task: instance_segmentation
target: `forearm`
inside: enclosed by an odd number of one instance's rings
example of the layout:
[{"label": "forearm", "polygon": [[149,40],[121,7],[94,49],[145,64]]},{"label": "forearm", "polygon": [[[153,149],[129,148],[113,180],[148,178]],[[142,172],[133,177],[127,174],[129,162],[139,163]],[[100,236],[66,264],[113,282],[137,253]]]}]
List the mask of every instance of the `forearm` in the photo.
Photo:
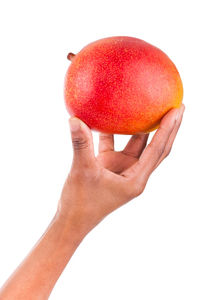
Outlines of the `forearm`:
[{"label": "forearm", "polygon": [[57,214],[53,219],[46,231],[29,254],[3,286],[0,291],[0,300],[26,299],[33,300],[38,299],[42,300],[48,298],[57,280],[84,236],[80,231],[77,233],[71,225],[71,221],[67,220],[63,222]]}]

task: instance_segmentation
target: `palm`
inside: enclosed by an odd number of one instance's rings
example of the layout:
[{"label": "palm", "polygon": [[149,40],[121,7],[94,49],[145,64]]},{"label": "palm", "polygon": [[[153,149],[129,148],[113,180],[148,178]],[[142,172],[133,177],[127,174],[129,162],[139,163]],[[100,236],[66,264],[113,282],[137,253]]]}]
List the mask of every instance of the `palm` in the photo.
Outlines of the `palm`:
[{"label": "palm", "polygon": [[117,174],[120,174],[133,165],[138,161],[138,159],[146,145],[148,137],[147,133],[143,135],[138,135],[131,138],[124,150],[118,152],[114,151],[114,139],[113,135],[107,134],[100,134],[99,151],[99,155],[98,153],[97,159],[101,166]]},{"label": "palm", "polygon": [[102,166],[107,169],[117,174],[121,174],[124,170],[128,168],[132,165],[137,161],[137,158],[131,156],[123,153],[122,151],[118,152],[112,151],[106,151],[108,152],[101,153],[100,152],[97,158],[97,159]]}]

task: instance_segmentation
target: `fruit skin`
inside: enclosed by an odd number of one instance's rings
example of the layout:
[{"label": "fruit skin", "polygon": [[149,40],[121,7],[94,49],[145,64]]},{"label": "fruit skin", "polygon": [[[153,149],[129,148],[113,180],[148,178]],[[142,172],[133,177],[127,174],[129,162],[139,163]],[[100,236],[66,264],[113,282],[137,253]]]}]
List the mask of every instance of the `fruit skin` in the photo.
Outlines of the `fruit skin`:
[{"label": "fruit skin", "polygon": [[175,66],[166,54],[156,47],[142,40],[131,37],[122,36],[118,37],[111,37],[98,40],[86,46],[74,57],[72,53],[73,58],[65,77],[65,82],[64,95],[67,109],[70,114],[79,118],[87,124],[92,129],[105,133],[132,134],[149,132],[157,128],[162,117],[172,108],[180,107],[183,96],[183,88],[180,76]]}]

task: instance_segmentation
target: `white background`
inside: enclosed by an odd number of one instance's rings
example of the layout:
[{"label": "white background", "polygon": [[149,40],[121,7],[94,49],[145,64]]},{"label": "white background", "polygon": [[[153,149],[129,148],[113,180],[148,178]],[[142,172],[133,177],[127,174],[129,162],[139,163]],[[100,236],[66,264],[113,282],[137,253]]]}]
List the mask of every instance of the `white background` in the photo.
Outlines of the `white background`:
[{"label": "white background", "polygon": [[[72,156],[71,142],[68,127],[68,115],[65,109],[63,97],[63,79],[69,63],[66,58],[68,52],[77,52],[85,45],[100,38],[116,35],[126,35],[138,37],[157,46],[167,53],[175,63],[181,75],[184,86],[184,101],[186,109],[183,123],[170,155],[151,177],[145,191],[142,195],[109,216],[87,236],[64,271],[51,295],[50,299],[69,299],[106,300],[111,299],[142,300],[151,299],[155,300],[200,299],[200,224],[199,159],[200,63],[200,25],[198,1],[163,1],[157,0],[149,1],[107,1],[85,1],[1,0],[0,13],[0,164],[0,286],[29,251],[44,231],[54,214],[63,184],[70,167]],[[129,137],[119,136],[116,139],[118,149]],[[97,146],[97,134],[95,140]]]}]

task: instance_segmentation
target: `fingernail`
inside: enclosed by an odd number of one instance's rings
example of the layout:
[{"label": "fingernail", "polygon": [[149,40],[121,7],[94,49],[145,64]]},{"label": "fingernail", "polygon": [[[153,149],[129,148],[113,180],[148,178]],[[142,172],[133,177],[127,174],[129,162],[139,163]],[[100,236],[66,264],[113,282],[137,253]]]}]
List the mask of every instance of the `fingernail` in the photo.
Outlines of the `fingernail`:
[{"label": "fingernail", "polygon": [[69,123],[71,132],[75,132],[79,130],[80,128],[80,121],[76,118],[71,118],[70,120],[69,118]]}]

